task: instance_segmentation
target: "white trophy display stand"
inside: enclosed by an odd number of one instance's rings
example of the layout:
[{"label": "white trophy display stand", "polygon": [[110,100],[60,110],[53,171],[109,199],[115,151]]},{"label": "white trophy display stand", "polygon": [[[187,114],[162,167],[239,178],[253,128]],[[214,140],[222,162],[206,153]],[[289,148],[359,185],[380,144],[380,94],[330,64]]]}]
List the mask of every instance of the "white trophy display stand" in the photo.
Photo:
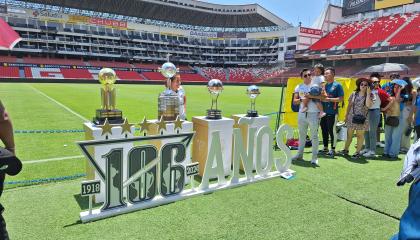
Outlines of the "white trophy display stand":
[{"label": "white trophy display stand", "polygon": [[[158,122],[160,121],[155,119],[153,120],[149,120],[150,124],[151,122],[150,128],[148,132],[148,135],[162,135],[177,134],[191,132],[193,131],[193,123],[188,121],[183,121],[182,124],[182,129],[176,128],[175,130],[175,123],[173,122],[166,122],[166,130],[164,129],[159,129]],[[185,167],[192,162],[191,157],[192,147],[191,149],[192,144],[190,143],[186,150],[186,156],[184,161],[182,165]],[[151,141],[153,145],[154,145],[159,149],[167,143],[172,142],[174,142],[173,138],[168,140],[159,140]],[[188,183],[190,182],[190,177],[185,176],[185,182]],[[182,140],[181,136],[178,140]],[[175,162],[172,163],[175,164]]]},{"label": "white trophy display stand", "polygon": [[[131,133],[126,132],[122,133],[122,126],[112,126],[111,130],[112,134],[108,133],[101,134],[103,133],[103,129],[89,122],[84,123],[85,136],[85,140],[104,140],[109,139],[132,138],[136,127],[131,126]],[[123,178],[127,179],[127,154],[133,146],[133,143],[118,143],[114,144],[111,144],[103,147],[99,146],[92,147],[89,151],[99,164],[100,169],[105,169],[105,160],[102,156],[110,152],[111,149],[116,148],[123,148]],[[105,198],[105,184],[87,160],[86,168],[87,180],[101,180],[101,193],[95,194],[94,201],[95,203],[104,202]],[[126,197],[126,189],[124,189],[123,193]]]},{"label": "white trophy display stand", "polygon": [[[240,128],[243,141],[245,149],[248,152],[249,130],[251,128],[256,128],[256,130],[254,134],[254,143],[253,148],[254,146],[253,157],[253,170],[257,169],[256,168],[256,157],[257,153],[256,146],[256,140],[258,131],[261,127],[266,126],[270,127],[270,118],[266,116],[251,117],[246,117],[246,114],[236,114],[231,116],[235,120],[234,128]],[[263,152],[262,153],[263,157],[261,162],[264,167],[268,161],[266,160],[268,155],[267,148],[262,148]],[[246,118],[251,120],[253,122],[250,124],[240,124],[238,123],[240,118]],[[269,145],[273,145],[272,144],[269,139],[263,137],[262,142],[263,146]],[[242,162],[241,164],[241,169],[243,169]]]},{"label": "white trophy display stand", "polygon": [[[194,162],[199,162],[199,175],[203,176],[212,141],[212,133],[216,131],[220,132],[221,149],[223,161],[224,172],[225,176],[230,175],[231,171],[232,142],[232,138],[234,121],[233,119],[223,117],[222,119],[216,120],[207,119],[206,117],[202,116],[200,117],[193,117],[192,120],[194,127],[195,134],[193,142],[194,147],[192,157]],[[217,177],[216,176],[209,176],[212,178]]]}]

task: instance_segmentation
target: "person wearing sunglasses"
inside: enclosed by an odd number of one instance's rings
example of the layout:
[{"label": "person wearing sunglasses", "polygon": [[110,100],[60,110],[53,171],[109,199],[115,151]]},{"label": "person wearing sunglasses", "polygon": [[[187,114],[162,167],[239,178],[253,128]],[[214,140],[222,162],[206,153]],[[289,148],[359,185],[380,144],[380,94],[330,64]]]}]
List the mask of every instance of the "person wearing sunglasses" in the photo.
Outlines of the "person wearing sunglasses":
[{"label": "person wearing sunglasses", "polygon": [[380,88],[380,81],[378,77],[371,77],[370,79],[372,83],[372,89],[371,93],[369,97],[371,98],[372,102],[372,106],[370,107],[368,112],[369,128],[365,133],[364,140],[365,138],[365,149],[360,152],[365,157],[374,157],[376,154],[376,150],[378,138],[378,134],[379,125],[381,117],[381,110],[380,112],[381,107],[384,108],[390,103],[390,97],[385,91]]},{"label": "person wearing sunglasses", "polygon": [[[314,67],[312,76],[309,72],[309,77],[313,76],[312,77],[311,84],[310,95],[317,97],[321,96],[321,95],[325,96],[324,84],[325,84],[324,72],[324,68],[322,64],[316,64]],[[320,100],[314,98],[312,99],[308,97],[302,100],[303,108],[302,107],[302,112],[306,112],[308,109],[308,105],[309,101],[312,101],[316,103],[316,105],[320,112],[319,114],[319,118],[323,118],[326,114],[323,110],[323,106]]]},{"label": "person wearing sunglasses", "polygon": [[317,166],[318,162],[318,150],[319,142],[318,138],[319,118],[319,110],[316,105],[314,101],[309,101],[307,109],[304,113],[302,110],[304,106],[302,101],[310,95],[311,87],[311,75],[309,69],[303,69],[300,74],[300,75],[304,83],[297,85],[294,92],[293,103],[295,105],[300,105],[300,109],[298,115],[299,142],[298,153],[291,159],[294,161],[303,159],[303,153],[305,145],[308,128],[310,129],[310,134],[312,142],[312,154],[311,163]]},{"label": "person wearing sunglasses", "polygon": [[347,128],[347,137],[344,149],[340,152],[344,155],[348,155],[350,146],[354,132],[356,132],[357,140],[357,148],[355,154],[351,156],[356,159],[361,157],[361,151],[363,146],[364,136],[364,132],[368,130],[369,126],[369,121],[367,118],[368,113],[368,109],[372,106],[371,90],[370,85],[370,80],[366,78],[359,78],[356,82],[357,89],[351,94],[348,100],[348,105],[346,114],[345,121]]}]

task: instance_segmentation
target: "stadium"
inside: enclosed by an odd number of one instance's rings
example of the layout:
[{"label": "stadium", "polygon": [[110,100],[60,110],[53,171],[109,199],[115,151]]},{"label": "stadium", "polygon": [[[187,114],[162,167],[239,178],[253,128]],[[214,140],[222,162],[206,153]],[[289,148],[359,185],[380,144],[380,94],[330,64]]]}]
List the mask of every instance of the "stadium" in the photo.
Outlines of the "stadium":
[{"label": "stadium", "polygon": [[[297,115],[291,108],[294,89],[301,80],[299,74],[303,68],[311,68],[318,63],[335,68],[337,80],[345,85],[344,102],[348,99],[358,77],[369,77],[366,68],[385,63],[405,64],[408,68],[400,72],[401,76],[413,78],[420,76],[420,0],[381,1],[377,0],[328,2],[312,26],[293,25],[260,4],[224,5],[192,0],[122,0],[84,1],[36,0],[30,1],[0,0],[0,20],[13,32],[0,32],[0,97],[13,121],[16,154],[23,162],[23,171],[15,176],[7,176],[0,202],[5,208],[4,216],[11,239],[227,239],[388,239],[399,230],[399,222],[407,206],[409,187],[396,188],[406,154],[400,154],[398,159],[353,159],[340,156],[319,158],[321,167],[313,167],[309,161],[294,161],[290,168],[297,173],[292,180],[276,178],[229,190],[207,193],[201,196],[83,224],[78,214],[89,209],[90,198],[80,194],[80,182],[91,177],[88,162],[76,142],[93,139],[83,123],[91,122],[96,110],[101,106],[101,86],[98,81],[101,68],[112,68],[116,75],[117,106],[134,130],[131,137],[142,137],[142,120],[155,119],[158,111],[158,96],[165,88],[161,68],[165,62],[172,62],[178,69],[187,97],[188,119],[204,115],[212,102],[206,86],[211,79],[220,79],[224,86],[218,103],[224,117],[233,118],[235,114],[246,113],[251,102],[246,94],[247,86],[258,85],[261,91],[256,103],[259,114],[269,119],[267,124],[278,138],[262,144],[273,148],[274,158],[284,158],[287,154],[282,148],[278,149],[280,136],[275,133],[285,123],[293,128],[292,134],[282,136],[285,141],[298,136]],[[188,190],[203,181],[197,176],[185,185]],[[2,37],[19,36],[7,46],[1,46]],[[388,81],[392,72],[383,72],[383,81]],[[345,108],[344,104],[338,118],[344,122]],[[223,150],[236,143],[228,142],[219,147]],[[304,158],[309,160],[310,150],[305,149]],[[337,148],[343,148],[344,142],[339,140]],[[241,165],[241,176],[247,175]]]}]

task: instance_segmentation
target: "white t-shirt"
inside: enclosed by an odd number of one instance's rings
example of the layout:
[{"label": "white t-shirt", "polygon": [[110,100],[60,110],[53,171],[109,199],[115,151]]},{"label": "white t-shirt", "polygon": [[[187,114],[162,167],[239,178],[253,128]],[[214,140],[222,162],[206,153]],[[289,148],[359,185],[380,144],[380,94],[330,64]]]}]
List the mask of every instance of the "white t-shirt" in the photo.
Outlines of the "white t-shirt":
[{"label": "white t-shirt", "polygon": [[184,102],[185,90],[183,88],[179,88],[177,93],[179,100],[179,112],[180,118],[181,120],[185,120],[186,118],[185,104]]},{"label": "white t-shirt", "polygon": [[321,83],[325,82],[325,80],[324,76],[320,75],[321,76],[314,76],[311,81],[311,85],[315,85],[319,87],[321,87]]},{"label": "white t-shirt", "polygon": [[372,105],[369,109],[379,109],[381,104],[381,101],[377,90],[372,90],[371,93],[372,97],[373,96],[372,100],[373,104]]},{"label": "white t-shirt", "polygon": [[[303,83],[297,86],[296,87],[294,93],[297,93],[301,99],[303,98],[305,93],[309,93],[310,92],[311,84],[307,85]],[[314,102],[315,101],[309,101],[308,105],[308,109],[307,112],[319,112],[319,110]],[[302,104],[301,102],[299,111],[301,111],[301,110],[303,106],[303,102]]]}]

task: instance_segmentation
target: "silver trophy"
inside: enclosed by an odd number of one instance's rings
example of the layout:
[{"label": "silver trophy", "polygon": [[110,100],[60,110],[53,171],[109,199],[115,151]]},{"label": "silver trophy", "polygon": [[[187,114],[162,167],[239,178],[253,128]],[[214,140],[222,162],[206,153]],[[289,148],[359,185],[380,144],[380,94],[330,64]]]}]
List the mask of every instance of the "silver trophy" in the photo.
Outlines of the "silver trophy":
[{"label": "silver trophy", "polygon": [[223,89],[223,85],[221,81],[217,79],[213,79],[208,82],[208,86],[207,87],[212,99],[212,103],[211,108],[207,110],[207,119],[217,120],[222,118],[221,112],[222,111],[217,109],[217,101],[219,96]]},{"label": "silver trophy", "polygon": [[177,74],[178,70],[173,63],[169,62],[165,62],[162,66],[158,71],[166,78],[166,90],[159,95],[158,100],[158,118],[160,120],[162,116],[164,121],[174,121],[179,114],[179,100],[178,96],[175,92],[171,90],[171,79]]},{"label": "silver trophy", "polygon": [[258,86],[254,85],[252,85],[247,88],[247,94],[250,99],[251,103],[251,109],[247,111],[247,117],[258,117],[258,113],[255,109],[255,105],[256,99],[259,95],[260,94],[260,90],[259,90]]}]

